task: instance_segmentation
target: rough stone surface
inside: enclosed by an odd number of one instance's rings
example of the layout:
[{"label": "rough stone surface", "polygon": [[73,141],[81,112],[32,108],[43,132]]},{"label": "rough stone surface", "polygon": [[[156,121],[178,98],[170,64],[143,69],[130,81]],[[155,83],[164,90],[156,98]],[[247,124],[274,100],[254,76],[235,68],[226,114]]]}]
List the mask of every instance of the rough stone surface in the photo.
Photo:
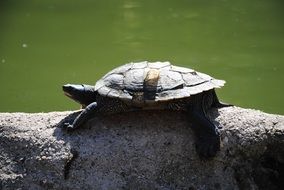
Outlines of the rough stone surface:
[{"label": "rough stone surface", "polygon": [[108,189],[159,189],[163,190],[178,189],[282,189],[284,185],[284,116],[268,114],[259,111],[232,107],[210,110],[210,117],[220,128],[222,141],[221,150],[213,160],[200,160],[194,149],[194,136],[190,127],[190,118],[183,112],[155,111],[125,113],[95,117],[82,128],[72,132],[67,132],[61,129],[62,123],[67,120],[74,118],[77,112],[58,112],[29,114],[25,113],[0,113],[0,189]]}]

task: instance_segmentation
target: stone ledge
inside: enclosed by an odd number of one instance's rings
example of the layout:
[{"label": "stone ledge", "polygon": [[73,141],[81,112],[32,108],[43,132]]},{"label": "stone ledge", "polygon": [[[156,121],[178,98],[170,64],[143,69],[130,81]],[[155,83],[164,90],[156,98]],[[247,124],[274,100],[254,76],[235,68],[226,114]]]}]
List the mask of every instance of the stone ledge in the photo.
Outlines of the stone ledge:
[{"label": "stone ledge", "polygon": [[259,111],[234,107],[229,107],[216,110],[212,110],[209,115],[213,122],[222,127],[221,131],[222,145],[221,150],[214,159],[207,161],[200,160],[196,154],[194,147],[194,136],[190,128],[190,120],[185,113],[164,111],[135,112],[96,117],[86,124],[82,129],[69,133],[60,128],[62,122],[67,119],[74,118],[77,112],[56,112],[27,114],[29,113],[0,113],[0,189],[116,189],[251,189],[281,189],[284,184],[284,116],[268,114]]}]

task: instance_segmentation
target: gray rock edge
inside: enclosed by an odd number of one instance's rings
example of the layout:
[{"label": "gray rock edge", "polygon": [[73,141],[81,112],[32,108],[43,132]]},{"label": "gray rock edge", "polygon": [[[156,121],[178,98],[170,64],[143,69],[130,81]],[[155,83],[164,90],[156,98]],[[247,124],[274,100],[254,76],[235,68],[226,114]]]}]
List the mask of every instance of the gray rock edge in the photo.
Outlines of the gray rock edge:
[{"label": "gray rock edge", "polygon": [[212,160],[200,160],[195,151],[195,137],[191,129],[191,118],[183,112],[157,111],[134,112],[96,116],[80,129],[72,132],[68,132],[62,129],[62,123],[75,117],[79,111],[54,112],[46,113],[0,113],[0,189],[127,189],[160,189],[164,190],[173,189],[281,189],[284,185],[284,116],[269,114],[260,111],[235,107],[230,107],[219,109],[212,109],[209,113],[210,119],[220,127],[221,139],[221,151]]}]

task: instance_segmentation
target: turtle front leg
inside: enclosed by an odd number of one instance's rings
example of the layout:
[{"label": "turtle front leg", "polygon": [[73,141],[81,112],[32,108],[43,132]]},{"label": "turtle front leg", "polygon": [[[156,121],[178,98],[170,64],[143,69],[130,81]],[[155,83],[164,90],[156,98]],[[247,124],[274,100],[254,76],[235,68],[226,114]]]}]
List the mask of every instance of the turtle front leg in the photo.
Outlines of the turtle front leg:
[{"label": "turtle front leg", "polygon": [[76,128],[80,127],[82,125],[91,118],[92,118],[97,111],[98,110],[97,105],[97,104],[98,103],[94,102],[90,104],[75,118],[75,119],[72,124],[68,123],[64,123],[64,127],[68,130],[74,130]]},{"label": "turtle front leg", "polygon": [[215,156],[218,150],[219,152],[220,148],[220,135],[217,128],[205,115],[201,109],[192,108],[188,108],[188,112],[190,115],[193,121],[193,129],[197,136],[196,149],[197,152],[201,158],[205,158],[206,159]]}]

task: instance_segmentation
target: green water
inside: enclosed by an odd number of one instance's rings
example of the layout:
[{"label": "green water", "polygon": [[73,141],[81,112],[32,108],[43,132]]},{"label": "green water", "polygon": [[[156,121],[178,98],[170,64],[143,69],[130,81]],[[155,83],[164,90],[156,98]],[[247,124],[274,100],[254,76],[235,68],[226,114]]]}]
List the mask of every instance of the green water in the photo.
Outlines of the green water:
[{"label": "green water", "polygon": [[227,81],[226,86],[217,91],[221,100],[243,107],[259,109],[267,112],[284,114],[283,88],[284,76],[284,0],[151,0],[147,1],[117,0],[0,0],[0,112],[33,112],[77,109],[78,105],[62,95],[61,86],[66,83],[85,83],[94,84],[104,73],[121,64],[133,61],[145,60],[154,61],[159,60],[163,61],[168,60],[177,65],[189,67]]}]

